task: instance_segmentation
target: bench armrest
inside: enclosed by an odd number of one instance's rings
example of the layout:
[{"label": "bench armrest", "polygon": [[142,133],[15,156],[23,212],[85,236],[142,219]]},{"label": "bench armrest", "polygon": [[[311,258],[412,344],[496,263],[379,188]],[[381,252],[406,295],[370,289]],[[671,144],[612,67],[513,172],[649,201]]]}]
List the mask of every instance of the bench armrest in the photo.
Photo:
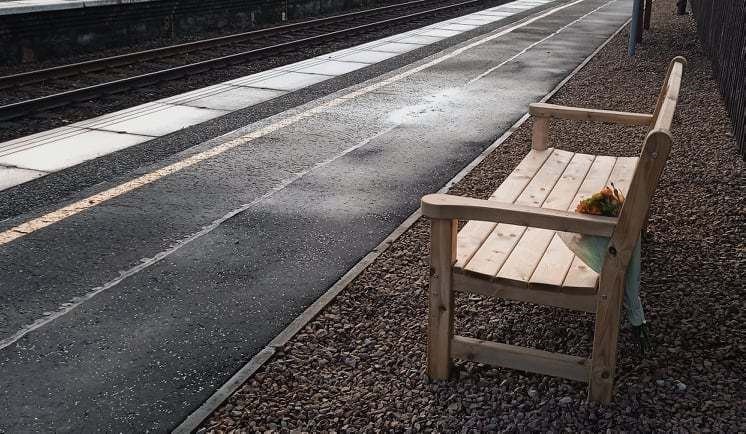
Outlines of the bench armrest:
[{"label": "bench armrest", "polygon": [[524,206],[489,200],[484,200],[444,194],[431,194],[423,197],[421,203],[423,215],[435,219],[454,219],[487,221],[577,233],[610,237],[615,229],[618,219],[616,218],[591,215],[552,209]]},{"label": "bench armrest", "polygon": [[641,125],[650,126],[654,115],[649,114],[613,111],[574,107],[563,106],[544,103],[533,103],[529,105],[529,112],[532,116],[542,118],[553,118],[573,120],[592,121],[607,122],[628,125]]}]

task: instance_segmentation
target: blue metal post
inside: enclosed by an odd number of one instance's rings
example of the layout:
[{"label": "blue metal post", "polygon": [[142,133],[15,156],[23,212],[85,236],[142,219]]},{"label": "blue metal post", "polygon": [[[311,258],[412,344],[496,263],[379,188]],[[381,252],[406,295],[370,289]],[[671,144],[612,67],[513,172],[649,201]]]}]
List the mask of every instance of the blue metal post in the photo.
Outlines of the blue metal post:
[{"label": "blue metal post", "polygon": [[629,47],[628,51],[630,56],[635,56],[636,50],[636,41],[640,26],[640,13],[642,6],[642,0],[634,0],[634,4],[633,9],[632,18],[629,36]]}]

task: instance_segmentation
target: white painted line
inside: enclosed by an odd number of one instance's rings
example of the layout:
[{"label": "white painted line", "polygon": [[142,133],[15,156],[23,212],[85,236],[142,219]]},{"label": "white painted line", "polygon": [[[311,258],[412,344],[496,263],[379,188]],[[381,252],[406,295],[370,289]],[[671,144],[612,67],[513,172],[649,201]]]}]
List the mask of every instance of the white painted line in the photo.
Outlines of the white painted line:
[{"label": "white painted line", "polygon": [[[8,243],[129,192],[150,184],[160,179],[288,126],[360,96],[367,94],[443,62],[557,12],[587,0],[576,0],[536,16],[478,38],[466,45],[436,56],[428,62],[404,70],[398,74],[335,98],[305,111],[285,118],[214,147],[114,187],[78,201],[0,233],[0,245]],[[126,278],[139,272],[167,257],[179,249],[211,231],[228,219],[266,199],[315,168],[325,165],[366,143],[366,141],[349,149],[329,160],[319,163],[310,169],[283,181],[263,196],[248,204],[234,210],[166,250],[157,254],[123,273],[117,278],[68,303],[63,304],[57,311],[46,317],[39,319],[10,336],[0,341],[0,350],[16,342],[24,336],[65,315],[96,295],[118,284]],[[385,133],[389,130],[385,130],[375,136]]]},{"label": "white painted line", "polygon": [[385,80],[375,83],[332,100],[301,113],[286,118],[210,149],[194,155],[109,189],[68,205],[59,209],[6,230],[0,233],[0,246],[70,217],[97,205],[154,182],[164,177],[189,167],[283,128],[322,111],[340,104],[345,101],[371,92],[462,54],[467,51],[510,33],[560,11],[580,3],[586,0],[574,0],[530,18],[525,19],[520,22],[478,38],[473,42],[455,50],[447,51],[428,62],[406,70]]},{"label": "white painted line", "polygon": [[[421,217],[421,210],[419,209],[413,213],[382,242],[354,266],[301,314],[296,318],[262,350],[250,360],[209,398],[177,427],[171,434],[189,434],[193,432],[234,393],[281,348],[322,311],[343,290]],[[449,191],[451,187],[464,178],[490,154],[507,140],[530,117],[527,112],[490,146],[438,191],[442,193]],[[554,95],[613,39],[628,25],[629,19],[620,27],[539,102],[546,102]]]}]

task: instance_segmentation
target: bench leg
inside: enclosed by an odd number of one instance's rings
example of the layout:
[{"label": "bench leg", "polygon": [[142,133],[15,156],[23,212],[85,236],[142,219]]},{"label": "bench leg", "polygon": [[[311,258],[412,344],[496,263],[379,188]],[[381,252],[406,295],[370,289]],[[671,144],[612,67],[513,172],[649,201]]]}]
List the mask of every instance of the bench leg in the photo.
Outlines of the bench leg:
[{"label": "bench leg", "polygon": [[597,306],[593,347],[591,365],[591,375],[588,393],[588,400],[603,403],[609,403],[613,395],[613,391],[617,351],[617,345],[619,332],[624,280],[615,279],[607,285],[608,289],[604,290],[604,281],[600,282],[599,295]]},{"label": "bench leg", "polygon": [[432,221],[431,246],[431,257],[428,326],[427,367],[427,374],[431,379],[440,380],[448,379],[451,367],[450,349],[453,332],[453,308],[452,267],[455,261],[455,240],[457,232],[457,220],[436,219]]}]

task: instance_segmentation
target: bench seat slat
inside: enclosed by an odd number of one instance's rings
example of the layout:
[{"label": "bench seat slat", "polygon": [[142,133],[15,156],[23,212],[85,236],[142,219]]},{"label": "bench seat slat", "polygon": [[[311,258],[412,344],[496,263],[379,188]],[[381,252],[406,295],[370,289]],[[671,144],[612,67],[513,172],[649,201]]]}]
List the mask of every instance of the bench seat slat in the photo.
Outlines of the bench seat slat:
[{"label": "bench seat slat", "polygon": [[[569,209],[574,209],[580,201],[599,191],[607,184],[617,162],[617,158],[612,156],[597,156],[587,175],[577,193]],[[567,272],[564,279],[561,283],[564,287],[577,289],[584,288],[595,287],[598,280],[599,275],[567,249],[572,258],[570,267]]]},{"label": "bench seat slat", "polygon": [[[528,228],[510,256],[496,275],[501,278],[525,282],[529,282],[548,248],[555,231],[535,228]],[[546,192],[545,200],[538,204],[534,204],[543,208],[566,210],[573,199],[590,168],[594,160],[594,156],[586,154],[574,154],[571,160],[554,183],[548,178],[545,184],[538,188]],[[565,269],[560,279],[564,277]]]},{"label": "bench seat slat", "polygon": [[[532,150],[489,198],[491,200],[511,203],[515,201],[554,151],[552,148],[545,150]],[[462,267],[471,259],[475,252],[479,249],[496,226],[493,222],[470,221],[463,227],[459,233],[457,248],[457,266]]]},{"label": "bench seat slat", "polygon": [[500,269],[527,228],[523,226],[504,224],[500,223],[490,234],[484,243],[474,255],[469,262],[467,269],[472,272],[492,276]]},{"label": "bench seat slat", "polygon": [[[554,150],[538,169],[520,194],[509,202],[526,205],[542,204],[552,188],[547,188],[547,185],[554,185],[571,160],[574,153],[560,150]],[[505,253],[506,257],[510,257],[515,244],[511,239],[501,240],[499,234],[490,239],[490,243],[485,250],[482,244],[477,252],[462,266],[457,262],[456,267],[460,267],[466,270],[494,276],[502,266],[504,261],[491,257],[490,249]],[[517,242],[523,231],[513,231]],[[506,199],[503,195],[493,194],[491,198]],[[486,235],[485,243],[490,234]],[[459,243],[457,253],[461,246]],[[494,233],[494,227],[490,233]]]},{"label": "bench seat slat", "polygon": [[[584,181],[571,206],[573,210],[580,201],[590,196],[611,182],[625,195],[628,190],[632,176],[637,165],[638,157],[616,157],[600,156],[595,161],[599,163],[597,167],[593,167]],[[598,280],[599,275],[567,249],[568,254],[572,255],[572,262],[561,286],[574,289],[595,287]]]}]

